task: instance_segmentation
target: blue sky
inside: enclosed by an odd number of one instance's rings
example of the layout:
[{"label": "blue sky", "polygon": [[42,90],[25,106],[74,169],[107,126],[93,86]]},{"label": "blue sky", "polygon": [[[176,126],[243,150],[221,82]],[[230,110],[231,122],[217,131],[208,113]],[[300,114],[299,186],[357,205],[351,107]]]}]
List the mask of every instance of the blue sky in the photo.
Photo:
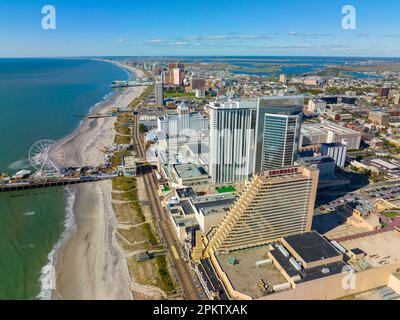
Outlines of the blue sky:
[{"label": "blue sky", "polygon": [[[394,0],[239,0],[92,0],[27,0],[0,0],[0,57],[123,55],[296,55],[331,56],[400,56],[400,1]],[[53,5],[57,11],[57,30],[45,30],[41,28],[42,15],[41,10],[44,5]],[[357,11],[357,30],[344,30],[341,25],[343,5],[353,5]]]}]

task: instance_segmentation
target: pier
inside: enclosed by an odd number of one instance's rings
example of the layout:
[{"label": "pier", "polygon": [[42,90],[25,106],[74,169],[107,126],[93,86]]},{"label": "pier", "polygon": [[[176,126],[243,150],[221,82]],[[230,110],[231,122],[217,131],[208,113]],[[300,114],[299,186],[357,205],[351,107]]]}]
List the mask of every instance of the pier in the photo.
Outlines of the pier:
[{"label": "pier", "polygon": [[86,178],[88,177],[78,178],[64,179],[60,179],[48,181],[30,181],[18,183],[14,183],[4,184],[0,185],[0,193],[16,191],[25,190],[47,188],[64,186],[85,183],[101,181],[105,180],[109,180],[115,177],[113,174],[109,176],[95,177]]}]

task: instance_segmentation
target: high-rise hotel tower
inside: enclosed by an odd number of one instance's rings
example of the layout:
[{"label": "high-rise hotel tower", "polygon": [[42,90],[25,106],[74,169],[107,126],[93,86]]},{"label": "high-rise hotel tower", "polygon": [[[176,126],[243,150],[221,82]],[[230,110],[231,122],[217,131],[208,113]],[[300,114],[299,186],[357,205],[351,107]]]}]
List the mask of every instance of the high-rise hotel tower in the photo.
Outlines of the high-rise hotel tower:
[{"label": "high-rise hotel tower", "polygon": [[319,173],[318,169],[299,166],[266,171],[259,175],[255,175],[237,201],[215,229],[211,231],[205,253],[210,254],[217,252],[223,253],[267,244],[286,236],[304,233],[311,230],[312,220],[317,189]]},{"label": "high-rise hotel tower", "polygon": [[220,184],[225,184],[239,182],[248,180],[254,170],[253,166],[254,162],[256,114],[257,103],[257,99],[242,99],[240,100],[235,100],[217,101],[210,104],[209,112],[210,122],[210,161],[209,165],[213,183]]},{"label": "high-rise hotel tower", "polygon": [[265,170],[292,166],[297,157],[299,145],[303,106],[303,96],[272,96],[255,99],[248,99],[230,100],[211,103],[209,111],[210,115],[210,172],[213,182],[219,184],[225,184],[246,181],[253,175]]},{"label": "high-rise hotel tower", "polygon": [[274,96],[272,97],[263,97],[258,99],[257,114],[256,137],[256,151],[254,167],[255,173],[271,169],[293,166],[298,154],[304,100],[302,96]]}]

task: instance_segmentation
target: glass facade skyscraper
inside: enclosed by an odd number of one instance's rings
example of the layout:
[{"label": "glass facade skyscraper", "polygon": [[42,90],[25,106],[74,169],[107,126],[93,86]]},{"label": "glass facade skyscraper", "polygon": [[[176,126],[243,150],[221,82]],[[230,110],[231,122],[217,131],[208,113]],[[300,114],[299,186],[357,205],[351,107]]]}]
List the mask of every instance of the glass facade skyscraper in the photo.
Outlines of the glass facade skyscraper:
[{"label": "glass facade skyscraper", "polygon": [[292,166],[297,157],[299,145],[304,100],[302,96],[280,96],[278,97],[267,97],[259,98],[257,110],[256,141],[256,149],[254,163],[254,167],[255,173],[277,168]]}]

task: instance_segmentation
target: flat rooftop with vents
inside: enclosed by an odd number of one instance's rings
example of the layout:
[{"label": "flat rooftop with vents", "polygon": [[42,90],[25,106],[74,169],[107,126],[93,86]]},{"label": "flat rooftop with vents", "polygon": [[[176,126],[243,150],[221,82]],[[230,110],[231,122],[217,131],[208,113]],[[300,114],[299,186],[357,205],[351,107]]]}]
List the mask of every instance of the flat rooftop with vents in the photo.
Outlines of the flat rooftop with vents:
[{"label": "flat rooftop with vents", "polygon": [[195,214],[200,226],[202,231],[206,234],[214,227],[216,227],[220,221],[225,215],[229,210],[229,209],[234,203],[236,199],[232,193],[227,193],[223,194],[219,194],[209,195],[197,197],[190,199],[190,201],[194,209]]},{"label": "flat rooftop with vents", "polygon": [[204,168],[205,167],[200,166],[190,163],[186,164],[175,164],[171,166],[171,171],[174,177],[175,182],[181,187],[191,187],[197,192],[207,188],[211,181],[211,177]]},{"label": "flat rooftop with vents", "polygon": [[173,167],[176,173],[179,177],[183,179],[201,177],[209,174],[201,167],[199,167],[193,164],[174,164]]},{"label": "flat rooftop with vents", "polygon": [[289,250],[295,258],[302,262],[303,266],[306,268],[311,268],[326,264],[342,261],[343,255],[336,250],[326,239],[316,232],[312,231],[307,233],[285,237],[282,240],[282,242],[286,248],[290,249]]}]

